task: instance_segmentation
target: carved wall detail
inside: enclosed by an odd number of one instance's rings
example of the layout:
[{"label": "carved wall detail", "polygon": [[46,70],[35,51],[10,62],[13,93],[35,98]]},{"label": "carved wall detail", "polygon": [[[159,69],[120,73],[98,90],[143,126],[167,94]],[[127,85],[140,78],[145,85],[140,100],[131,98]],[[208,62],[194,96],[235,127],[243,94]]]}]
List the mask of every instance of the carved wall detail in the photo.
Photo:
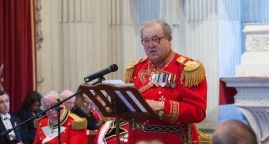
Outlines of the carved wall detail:
[{"label": "carved wall detail", "polygon": [[269,34],[265,34],[267,35],[251,35],[247,36],[246,41],[246,50],[247,52],[264,51],[269,51]]},{"label": "carved wall detail", "polygon": [[43,36],[42,32],[41,27],[42,18],[40,13],[42,8],[41,4],[41,0],[36,0],[36,7],[35,11],[36,15],[35,13],[36,17],[36,46],[37,50],[40,50],[41,48],[41,44],[43,40]]},{"label": "carved wall detail", "polygon": [[252,23],[248,24],[245,24],[243,31],[246,35],[245,50],[246,50],[241,56],[241,64],[236,66],[236,76],[269,76],[269,23]]},{"label": "carved wall detail", "polygon": [[[36,41],[37,57],[37,65],[41,65],[41,58],[42,58],[40,54],[41,52],[42,45],[43,39],[42,26],[41,28],[42,18],[41,13],[42,7],[41,0],[36,0],[35,14],[36,20]],[[42,71],[41,67],[38,66],[37,69],[38,73],[37,78],[37,83],[38,87],[41,86],[41,85],[44,81],[44,77],[42,76],[40,72]]]}]

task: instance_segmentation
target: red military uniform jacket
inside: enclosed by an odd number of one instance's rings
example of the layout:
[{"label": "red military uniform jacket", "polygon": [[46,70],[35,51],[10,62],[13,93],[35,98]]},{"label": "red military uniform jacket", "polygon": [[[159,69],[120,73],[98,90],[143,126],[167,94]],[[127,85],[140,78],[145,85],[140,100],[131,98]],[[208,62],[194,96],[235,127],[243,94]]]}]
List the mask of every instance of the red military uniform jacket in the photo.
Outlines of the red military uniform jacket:
[{"label": "red military uniform jacket", "polygon": [[[116,144],[116,121],[114,120],[108,120],[110,121],[106,121],[99,129],[97,134],[95,138],[94,144]],[[122,144],[128,144],[128,123],[126,121],[122,121],[120,122],[119,135],[120,133],[119,139],[119,143]]]},{"label": "red military uniform jacket", "polygon": [[178,144],[183,143],[198,143],[198,136],[195,124],[200,122],[205,119],[206,115],[207,95],[207,86],[204,67],[201,62],[192,60],[184,56],[182,56],[172,51],[170,51],[169,55],[157,68],[152,64],[148,58],[145,58],[133,63],[129,64],[126,69],[125,81],[127,82],[134,83],[134,86],[140,91],[144,98],[148,100],[163,101],[164,107],[162,118],[162,120],[146,120],[140,119],[133,120],[128,124],[130,125],[129,132],[129,143],[134,144],[140,141],[150,141],[155,140],[160,141],[166,144],[174,143]]},{"label": "red military uniform jacket", "polygon": [[[86,120],[81,118],[74,114],[71,114],[68,110],[64,110],[64,113],[62,117],[61,115],[61,135],[60,133],[61,139],[61,143],[64,144],[87,144],[88,140],[86,131],[86,127],[87,125]],[[43,143],[48,144],[57,144],[58,142],[58,131],[57,124],[55,125],[50,124],[49,120],[50,119],[46,116],[39,121],[37,129],[36,136],[34,142],[34,144],[39,144]]]}]

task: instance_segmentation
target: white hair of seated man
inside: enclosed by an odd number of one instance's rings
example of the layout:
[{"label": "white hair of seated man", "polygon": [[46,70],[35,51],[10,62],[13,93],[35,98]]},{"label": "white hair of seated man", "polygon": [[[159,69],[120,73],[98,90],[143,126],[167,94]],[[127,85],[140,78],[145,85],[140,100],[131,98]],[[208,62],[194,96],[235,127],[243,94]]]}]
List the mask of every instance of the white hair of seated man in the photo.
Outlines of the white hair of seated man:
[{"label": "white hair of seated man", "polygon": [[[66,109],[69,110],[70,110],[74,107],[75,103],[75,96],[69,99],[63,103]],[[66,89],[67,90],[63,90],[60,94],[60,100],[61,100],[65,99],[74,94],[74,92],[70,90]]]}]

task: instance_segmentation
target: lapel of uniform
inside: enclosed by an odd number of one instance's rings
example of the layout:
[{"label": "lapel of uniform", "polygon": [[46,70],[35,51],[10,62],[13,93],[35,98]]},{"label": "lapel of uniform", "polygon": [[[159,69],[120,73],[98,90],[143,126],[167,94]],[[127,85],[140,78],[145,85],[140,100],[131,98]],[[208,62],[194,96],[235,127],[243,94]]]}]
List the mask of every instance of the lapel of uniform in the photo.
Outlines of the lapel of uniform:
[{"label": "lapel of uniform", "polygon": [[[18,125],[17,121],[15,121],[15,119],[10,113],[11,119],[10,120],[13,128]],[[16,139],[18,139],[18,134],[19,136],[18,132],[19,134],[19,129],[17,128],[15,129],[14,130],[14,131]]]},{"label": "lapel of uniform", "polygon": [[[6,130],[5,126],[4,125],[3,121],[0,116],[1,121],[0,119],[0,130],[1,132],[5,132]],[[10,139],[8,134],[7,134],[5,136],[9,141]]]}]

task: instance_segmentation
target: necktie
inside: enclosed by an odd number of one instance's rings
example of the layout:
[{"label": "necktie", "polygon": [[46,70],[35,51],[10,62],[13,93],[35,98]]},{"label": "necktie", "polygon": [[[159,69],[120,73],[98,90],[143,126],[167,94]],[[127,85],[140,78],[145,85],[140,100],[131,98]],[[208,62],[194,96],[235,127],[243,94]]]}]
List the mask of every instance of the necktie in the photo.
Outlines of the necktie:
[{"label": "necktie", "polygon": [[[4,125],[6,129],[6,130],[14,128],[13,127],[11,123],[11,118],[10,114],[4,114],[6,115],[1,115],[1,117],[3,121]],[[15,135],[14,131],[12,131],[8,134],[10,138],[10,140],[14,140],[16,136]]]},{"label": "necktie", "polygon": [[6,119],[10,120],[11,118],[10,114],[4,114],[6,115],[1,115],[2,120],[8,120]]}]

